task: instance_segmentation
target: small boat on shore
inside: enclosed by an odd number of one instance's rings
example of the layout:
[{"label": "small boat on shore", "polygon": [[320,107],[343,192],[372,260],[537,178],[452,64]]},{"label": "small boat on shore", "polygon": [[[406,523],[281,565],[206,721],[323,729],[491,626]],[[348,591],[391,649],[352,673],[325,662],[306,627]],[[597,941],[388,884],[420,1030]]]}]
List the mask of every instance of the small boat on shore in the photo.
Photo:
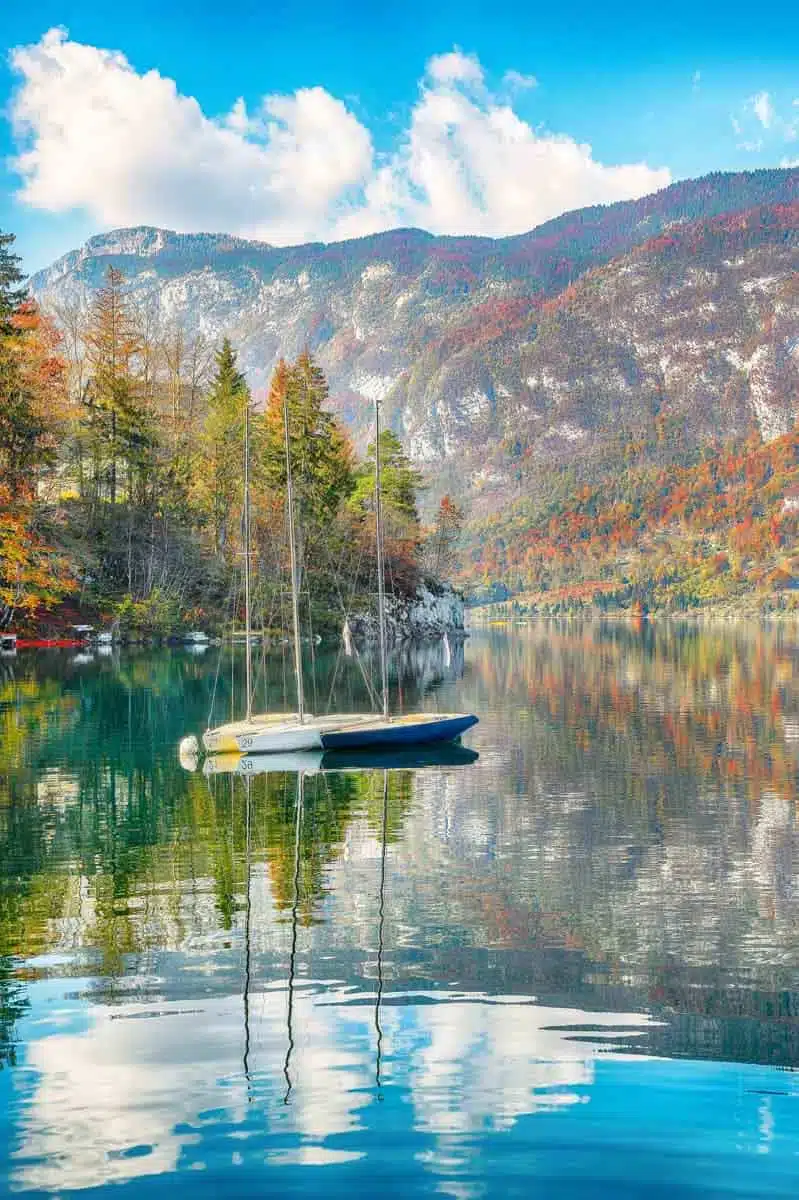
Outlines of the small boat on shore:
[{"label": "small boat on shore", "polygon": [[23,638],[17,638],[16,643],[16,649],[35,649],[68,648],[72,649],[84,647],[87,639],[67,638],[51,638],[47,639]]}]

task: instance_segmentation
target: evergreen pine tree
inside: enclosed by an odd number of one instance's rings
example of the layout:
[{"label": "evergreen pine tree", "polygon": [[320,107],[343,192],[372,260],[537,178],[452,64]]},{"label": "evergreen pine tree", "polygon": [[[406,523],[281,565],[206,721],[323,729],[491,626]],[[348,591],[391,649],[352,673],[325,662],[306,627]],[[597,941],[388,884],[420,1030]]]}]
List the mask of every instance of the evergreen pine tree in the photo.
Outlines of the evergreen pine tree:
[{"label": "evergreen pine tree", "polygon": [[23,369],[24,346],[18,317],[26,299],[26,289],[17,286],[24,278],[18,266],[20,259],[8,249],[14,243],[14,235],[0,233],[0,477],[13,498],[29,488],[30,476],[45,429]]},{"label": "evergreen pine tree", "polygon": [[275,371],[266,408],[264,441],[261,462],[266,483],[273,491],[282,493],[286,485],[284,397],[288,408],[289,439],[293,481],[299,521],[307,532],[318,529],[331,520],[354,487],[353,454],[348,438],[333,415],[324,409],[329,394],[325,377],[308,352],[304,352],[291,367],[281,360]]},{"label": "evergreen pine tree", "polygon": [[229,538],[232,514],[239,508],[243,478],[243,446],[245,405],[251,401],[244,375],[238,370],[236,353],[227,337],[216,355],[216,370],[208,397],[206,417],[201,437],[201,445],[195,485],[195,495],[200,508],[212,529],[215,553],[223,553]]},{"label": "evergreen pine tree", "polygon": [[[395,536],[408,537],[418,541],[419,529],[419,516],[417,506],[417,494],[423,483],[422,475],[412,465],[403,448],[401,441],[391,429],[383,429],[380,434],[381,494],[384,512]],[[358,472],[353,502],[367,511],[372,509],[375,486],[375,445],[373,441],[367,448],[367,458]]]},{"label": "evergreen pine tree", "polygon": [[91,376],[84,399],[87,409],[87,422],[95,460],[95,481],[100,494],[105,455],[109,457],[108,479],[110,502],[117,503],[119,462],[126,461],[128,501],[133,501],[137,473],[141,483],[148,470],[154,437],[148,412],[138,393],[134,362],[141,349],[141,343],[123,291],[123,275],[116,269],[109,266],[105,285],[97,294],[91,307],[88,324],[84,337]]},{"label": "evergreen pine tree", "polygon": [[0,231],[0,337],[9,336],[14,332],[11,320],[12,316],[24,301],[27,294],[26,289],[20,287],[24,277],[19,267],[20,258],[10,250],[15,240],[15,235]]}]

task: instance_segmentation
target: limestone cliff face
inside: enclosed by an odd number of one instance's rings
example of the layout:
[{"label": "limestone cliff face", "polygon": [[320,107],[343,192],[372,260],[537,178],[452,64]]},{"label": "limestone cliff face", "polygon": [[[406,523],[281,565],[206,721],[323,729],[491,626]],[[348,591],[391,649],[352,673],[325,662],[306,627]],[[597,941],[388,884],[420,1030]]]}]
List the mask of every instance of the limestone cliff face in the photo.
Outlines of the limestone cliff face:
[{"label": "limestone cliff face", "polygon": [[464,612],[463,597],[449,585],[439,585],[435,590],[423,583],[418,586],[414,597],[407,600],[399,597],[393,598],[390,615],[399,637],[425,638],[441,636],[445,633],[464,634]]},{"label": "limestone cliff face", "polygon": [[[409,640],[423,640],[439,638],[447,634],[457,638],[464,636],[464,605],[462,595],[449,584],[441,584],[428,581],[419,584],[413,596],[388,596],[386,601],[387,631],[389,641],[394,644]],[[353,638],[371,641],[379,638],[376,613],[357,613],[348,619]]]}]

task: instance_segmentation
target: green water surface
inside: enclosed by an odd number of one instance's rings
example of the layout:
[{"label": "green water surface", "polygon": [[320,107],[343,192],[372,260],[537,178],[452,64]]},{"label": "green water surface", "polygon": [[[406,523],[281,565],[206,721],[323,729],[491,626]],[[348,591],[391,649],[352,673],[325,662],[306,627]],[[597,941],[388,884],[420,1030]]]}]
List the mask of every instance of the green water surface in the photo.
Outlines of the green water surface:
[{"label": "green water surface", "polygon": [[[241,651],[24,652],[0,659],[0,1192],[63,1195],[114,1188],[119,1194],[387,1196],[795,1196],[799,1191],[799,842],[796,805],[799,752],[799,637],[787,628],[552,623],[475,632],[465,646],[440,643],[402,651],[392,665],[392,706],[474,711],[481,723],[465,738],[478,760],[412,769],[207,776],[180,767],[177,742],[238,710],[243,670]],[[369,708],[373,664],[306,645],[307,686],[313,710]],[[290,647],[255,655],[260,703],[292,707]]]}]

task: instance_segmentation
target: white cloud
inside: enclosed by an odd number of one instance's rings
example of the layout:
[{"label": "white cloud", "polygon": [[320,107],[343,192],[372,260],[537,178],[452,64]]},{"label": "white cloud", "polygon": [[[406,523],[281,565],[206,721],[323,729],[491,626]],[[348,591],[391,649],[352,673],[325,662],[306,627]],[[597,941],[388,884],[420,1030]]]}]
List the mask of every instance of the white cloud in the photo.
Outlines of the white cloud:
[{"label": "white cloud", "polygon": [[503,76],[503,82],[509,89],[524,90],[534,88],[538,86],[538,80],[534,75],[522,73],[510,68]]},{"label": "white cloud", "polygon": [[750,103],[753,111],[763,127],[767,129],[771,128],[775,117],[775,111],[770,96],[768,92],[763,91],[750,98]]},{"label": "white cloud", "polygon": [[641,163],[607,166],[595,160],[590,146],[532,126],[518,116],[507,97],[516,89],[533,87],[534,79],[509,70],[503,78],[504,96],[489,90],[480,61],[458,49],[431,58],[406,130],[390,153],[376,156],[369,131],[342,102],[320,87],[302,88],[290,96],[266,95],[253,112],[239,98],[221,118],[206,115],[195,98],[179,94],[174,82],[153,70],[139,75],[121,54],[70,41],[65,30],[52,29],[35,45],[15,49],[11,63],[21,79],[12,104],[12,119],[20,150],[14,164],[23,181],[18,197],[31,207],[50,212],[82,211],[103,227],[148,223],[186,230],[213,229],[260,237],[278,244],[352,236],[401,225],[417,225],[435,232],[497,235],[521,232],[567,209],[640,196],[668,184],[670,172]]},{"label": "white cloud", "polygon": [[692,77],[692,87],[693,91],[698,91],[700,87],[701,81],[701,70],[695,70]]},{"label": "white cloud", "polygon": [[451,52],[434,56],[429,61],[427,65],[427,71],[431,80],[438,84],[462,83],[482,85],[484,76],[482,68],[476,57],[465,54],[457,48]]},{"label": "white cloud", "polygon": [[738,111],[738,116],[731,115],[732,128],[739,137],[746,129],[746,139],[738,143],[738,148],[751,152],[761,152],[767,145],[774,151],[780,143],[793,142],[799,137],[799,120],[794,116],[784,115],[768,91],[763,90],[747,98]]},{"label": "white cloud", "polygon": [[195,99],[179,95],[174,82],[153,71],[139,76],[121,55],[69,41],[63,30],[50,30],[38,45],[15,50],[11,62],[24,79],[11,109],[16,132],[29,143],[15,163],[24,180],[20,198],[33,207],[57,212],[85,208],[103,225],[149,222],[187,228],[272,229],[282,231],[282,240],[291,241],[312,235],[339,210],[349,190],[366,181],[372,169],[371,137],[344,105],[320,88],[304,89],[289,97],[268,97],[255,117],[248,117],[242,100],[219,122],[206,117]]}]

